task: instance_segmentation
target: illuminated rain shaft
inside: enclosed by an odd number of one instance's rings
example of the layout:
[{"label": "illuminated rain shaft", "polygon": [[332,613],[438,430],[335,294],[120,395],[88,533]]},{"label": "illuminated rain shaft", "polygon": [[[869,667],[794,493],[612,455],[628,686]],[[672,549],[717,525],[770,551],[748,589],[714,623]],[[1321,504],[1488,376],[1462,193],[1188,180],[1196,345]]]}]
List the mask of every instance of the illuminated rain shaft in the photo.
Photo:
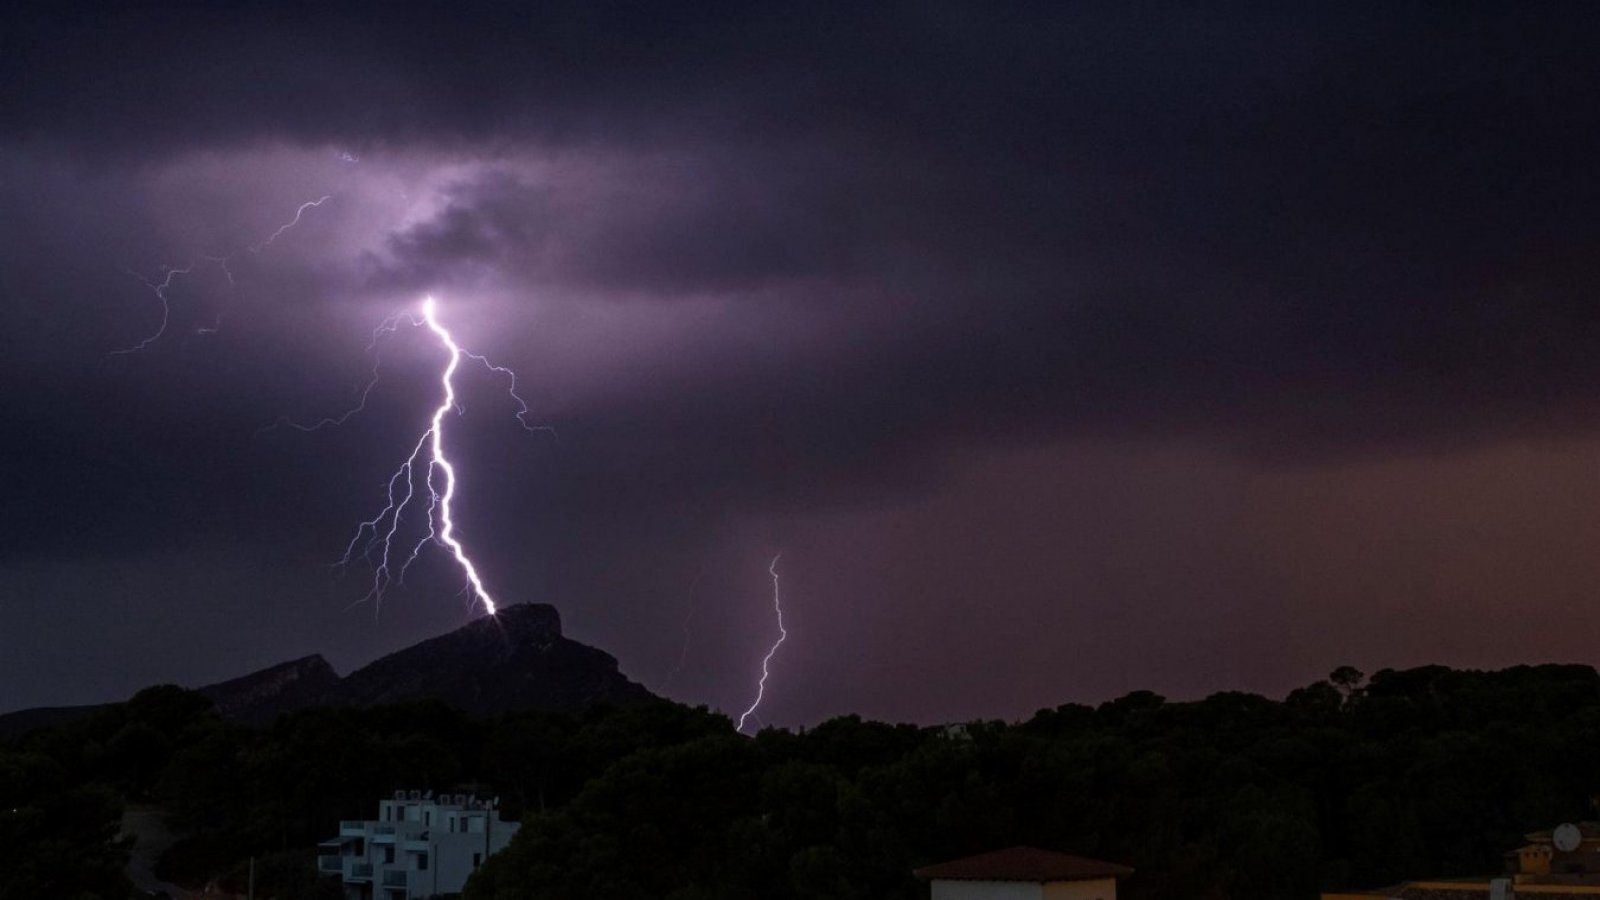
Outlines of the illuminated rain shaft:
[{"label": "illuminated rain shaft", "polygon": [[[430,295],[422,302],[422,322],[435,334],[450,356],[439,378],[443,396],[433,411],[428,429],[419,437],[407,459],[388,480],[386,505],[374,518],[362,522],[339,564],[348,564],[365,534],[369,535],[362,556],[379,555],[372,586],[365,598],[381,602],[387,587],[401,579],[429,541],[448,550],[464,575],[475,601],[493,616],[498,607],[484,585],[474,563],[456,536],[452,505],[456,489],[456,469],[446,456],[443,439],[444,417],[451,411],[459,408],[453,379],[463,355],[482,362],[493,371],[510,374],[509,370],[490,364],[486,359],[461,348],[437,318],[435,300]],[[401,520],[417,492],[416,471],[425,464],[421,484],[427,493],[426,530],[396,571],[393,565],[392,551]]]},{"label": "illuminated rain shaft", "polygon": [[771,576],[773,585],[773,604],[775,611],[779,636],[762,660],[762,672],[758,685],[756,697],[750,706],[740,716],[736,730],[742,732],[748,719],[753,715],[763,700],[765,687],[770,674],[770,662],[787,637],[787,633],[784,626],[781,602],[780,577],[776,567],[781,556],[781,552],[772,559],[768,571]]}]

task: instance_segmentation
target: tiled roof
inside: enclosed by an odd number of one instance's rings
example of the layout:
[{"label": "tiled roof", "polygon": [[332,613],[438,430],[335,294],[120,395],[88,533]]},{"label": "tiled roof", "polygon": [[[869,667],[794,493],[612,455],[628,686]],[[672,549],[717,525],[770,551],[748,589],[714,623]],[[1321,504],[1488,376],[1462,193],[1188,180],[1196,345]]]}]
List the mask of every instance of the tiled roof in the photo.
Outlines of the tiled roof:
[{"label": "tiled roof", "polygon": [[1121,877],[1133,874],[1133,869],[1123,865],[1027,847],[1014,847],[924,867],[914,870],[916,876],[923,879],[1035,882],[1077,881]]}]

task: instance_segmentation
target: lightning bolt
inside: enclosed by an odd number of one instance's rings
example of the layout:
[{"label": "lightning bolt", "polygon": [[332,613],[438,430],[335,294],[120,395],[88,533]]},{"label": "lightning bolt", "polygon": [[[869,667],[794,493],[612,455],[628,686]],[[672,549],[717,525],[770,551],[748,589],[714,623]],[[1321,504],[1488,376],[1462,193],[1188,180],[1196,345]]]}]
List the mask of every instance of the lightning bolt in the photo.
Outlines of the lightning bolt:
[{"label": "lightning bolt", "polygon": [[780,577],[776,567],[781,556],[780,552],[773,557],[768,569],[773,585],[773,601],[779,634],[778,638],[768,651],[762,662],[762,674],[758,683],[758,689],[754,702],[740,715],[736,730],[742,732],[748,718],[754,714],[764,698],[764,691],[770,672],[770,663],[779,648],[787,637],[787,633],[784,627],[781,602]]},{"label": "lightning bolt", "polygon": [[[417,328],[427,324],[426,318],[400,312],[385,319],[374,329],[363,354],[373,359],[368,379],[355,390],[355,403],[339,414],[305,422],[286,416],[281,416],[272,423],[257,430],[256,436],[279,427],[286,427],[305,432],[314,432],[326,427],[342,425],[353,416],[363,411],[372,392],[380,380],[382,363],[379,345],[384,338],[394,334],[403,321]],[[505,376],[509,382],[507,393],[517,405],[516,419],[525,431],[556,433],[554,426],[536,425],[528,421],[530,410],[526,401],[518,391],[517,376],[512,369],[496,365],[484,356],[458,347],[460,355],[480,363],[490,372]]]},{"label": "lightning bolt", "polygon": [[[196,256],[183,267],[164,267],[159,281],[129,270],[129,274],[143,282],[151,291],[158,301],[161,313],[156,330],[133,345],[107,353],[107,358],[140,352],[165,335],[171,318],[171,304],[167,292],[172,288],[175,278],[192,274],[197,268],[206,263],[217,265],[223,271],[231,286],[235,280],[229,263],[243,252],[258,254],[271,245],[286,232],[298,225],[307,210],[318,207],[331,198],[329,194],[318,199],[301,204],[291,220],[278,228],[264,240],[223,256],[207,255]],[[200,329],[198,333],[209,334],[217,331],[214,327]]]},{"label": "lightning bolt", "polygon": [[688,594],[690,599],[688,611],[680,627],[682,638],[679,657],[675,667],[663,683],[662,688],[663,692],[669,689],[675,680],[684,671],[692,636],[691,626],[698,609],[698,600],[695,590],[706,572],[706,567],[702,565],[689,585]]},{"label": "lightning bolt", "polygon": [[264,240],[248,247],[250,253],[257,254],[267,247],[272,245],[281,235],[298,225],[307,210],[318,206],[330,199],[331,195],[325,195],[316,200],[307,202],[298,207],[292,220],[278,228]]},{"label": "lightning bolt", "polygon": [[[475,565],[456,536],[452,503],[456,490],[456,469],[446,455],[443,439],[445,417],[451,410],[461,411],[453,379],[464,357],[481,363],[491,371],[511,378],[511,395],[519,404],[518,420],[526,430],[549,430],[527,424],[528,406],[516,392],[515,374],[509,369],[494,364],[485,357],[462,348],[437,318],[435,300],[430,296],[423,300],[420,317],[400,313],[379,324],[368,347],[375,357],[371,378],[361,393],[358,404],[341,415],[306,425],[280,418],[279,422],[306,432],[341,423],[364,407],[380,373],[375,348],[384,334],[392,334],[403,320],[430,329],[449,356],[440,374],[441,398],[424,430],[405,459],[387,481],[385,506],[372,518],[361,522],[337,565],[344,566],[358,556],[370,560],[376,554],[372,587],[364,598],[380,603],[390,585],[402,581],[406,571],[430,542],[446,549],[464,576],[474,599],[492,616],[497,608]],[[418,500],[419,487],[426,494],[425,507],[426,530],[396,569],[394,550],[403,516],[414,500]]]},{"label": "lightning bolt", "polygon": [[[304,423],[287,416],[280,416],[276,421],[257,430],[256,436],[279,427],[288,427],[305,432],[315,432],[325,427],[342,425],[351,417],[364,410],[369,397],[380,379],[382,362],[378,344],[386,336],[394,334],[403,320],[414,326],[421,326],[424,320],[400,312],[385,319],[374,330],[364,352],[372,361],[370,376],[363,386],[358,388],[356,402],[340,414],[322,418],[310,423]],[[527,404],[517,395],[513,384],[513,396],[525,413]]]}]

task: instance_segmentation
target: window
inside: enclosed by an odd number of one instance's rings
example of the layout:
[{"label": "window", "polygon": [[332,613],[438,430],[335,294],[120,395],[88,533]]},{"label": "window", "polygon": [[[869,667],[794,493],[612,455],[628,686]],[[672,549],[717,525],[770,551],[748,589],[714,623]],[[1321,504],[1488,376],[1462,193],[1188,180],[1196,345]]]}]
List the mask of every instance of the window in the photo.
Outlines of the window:
[{"label": "window", "polygon": [[395,849],[393,845],[389,845],[384,847],[384,863],[394,863],[394,851]]},{"label": "window", "polygon": [[424,811],[424,822],[425,826],[431,825],[431,810],[426,810],[428,811]]},{"label": "window", "polygon": [[473,869],[477,868],[481,865],[482,859],[482,853],[473,853],[472,864]]},{"label": "window", "polygon": [[429,858],[427,852],[422,852],[417,855],[417,871],[427,871],[429,864]]}]

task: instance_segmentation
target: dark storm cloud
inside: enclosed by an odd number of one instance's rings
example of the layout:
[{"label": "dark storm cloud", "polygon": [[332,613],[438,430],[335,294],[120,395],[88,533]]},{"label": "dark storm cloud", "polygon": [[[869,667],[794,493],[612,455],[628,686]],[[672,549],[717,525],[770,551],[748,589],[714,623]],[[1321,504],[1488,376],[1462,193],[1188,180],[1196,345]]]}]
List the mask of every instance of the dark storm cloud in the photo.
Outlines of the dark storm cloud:
[{"label": "dark storm cloud", "polygon": [[367,146],[534,140],[553,146],[612,148],[615,184],[592,196],[496,173],[456,186],[441,214],[395,237],[389,283],[425,283],[464,267],[493,267],[528,280],[655,296],[764,288],[817,305],[855,284],[890,285],[918,300],[915,358],[885,358],[881,381],[915,370],[907,386],[934,403],[1007,403],[1074,421],[1084,406],[1149,415],[1271,416],[1274,405],[1246,395],[1301,391],[1363,405],[1401,384],[1487,390],[1513,377],[1539,392],[1592,383],[1596,324],[1584,285],[1590,276],[1593,118],[1580,113],[1600,100],[1589,17],[1495,6],[1395,13],[1373,6],[1290,13],[1266,7],[1210,17],[1147,5],[1105,9],[1020,6],[983,16],[960,4],[814,10],[553,4],[527,7],[314,8],[293,16],[260,6],[202,10],[128,7],[76,16],[36,13],[8,31],[8,130],[83,152],[130,156],[266,138]]},{"label": "dark storm cloud", "polygon": [[[122,8],[89,16],[37,15],[13,31],[11,130],[78,153],[138,157],[266,137],[342,143],[536,141],[600,147],[601,170],[576,185],[528,180],[512,167],[469,176],[448,189],[442,210],[393,237],[371,283],[424,287],[493,270],[508,281],[649,301],[710,294],[819,308],[834,346],[813,360],[825,371],[796,385],[790,372],[756,368],[730,383],[694,383],[715,402],[664,397],[642,384],[627,425],[660,454],[672,491],[791,470],[869,465],[951,428],[997,436],[1014,427],[1080,430],[1239,427],[1342,445],[1352,417],[1367,422],[1358,440],[1408,440],[1404,431],[1492,427],[1494,417],[1428,419],[1410,405],[1485,406],[1513,381],[1510,402],[1584,390],[1593,382],[1596,337],[1585,191],[1593,126],[1577,116],[1600,85],[1567,23],[1495,10],[1435,16],[1172,16],[1169,11],[1031,10],[1008,20],[951,6],[797,15],[744,8],[696,12],[586,5],[519,10],[315,10],[306,21],[253,6],[223,11]],[[899,300],[906,315],[874,333],[860,307]],[[148,246],[115,252],[115,257],[155,258]],[[798,428],[763,412],[781,406]]]},{"label": "dark storm cloud", "polygon": [[863,222],[874,198],[861,191],[848,198],[838,181],[858,173],[813,173],[809,180],[792,169],[806,161],[764,158],[758,166],[731,153],[702,153],[687,158],[622,161],[604,173],[616,183],[594,192],[526,182],[513,172],[490,172],[448,190],[446,207],[435,218],[395,237],[391,247],[403,271],[385,277],[420,283],[447,278],[454,268],[489,267],[510,275],[591,290],[622,292],[664,299],[683,294],[756,289],[806,279],[845,281],[863,276],[861,258],[881,252],[882,235]]},{"label": "dark storm cloud", "polygon": [[[1507,435],[1591,433],[1600,382],[1595,146],[1600,146],[1600,21],[1583,6],[1238,5],[1219,12],[1150,4],[713,5],[549,3],[19,7],[0,22],[0,254],[14,326],[0,331],[1,407],[20,480],[0,540],[0,565],[222,550],[207,586],[273,602],[248,569],[262,556],[316,575],[372,507],[425,402],[431,346],[409,335],[385,344],[386,381],[363,416],[329,432],[257,431],[283,414],[314,417],[343,410],[371,364],[358,355],[374,324],[428,290],[448,294],[463,341],[516,368],[552,438],[496,428],[508,410],[483,371],[457,435],[473,450],[473,543],[503,584],[542,585],[611,649],[646,655],[675,609],[658,595],[731,546],[758,558],[788,533],[820,555],[876,545],[903,573],[889,580],[863,551],[828,589],[915,618],[939,586],[914,575],[926,547],[949,547],[955,575],[975,568],[1023,609],[1049,608],[1071,571],[1012,576],[1038,554],[1003,553],[969,566],[990,544],[1035,546],[1022,531],[1099,547],[1074,515],[1075,475],[1124,471],[1099,452],[1062,451],[1062,470],[1029,455],[1025,470],[1066,498],[1010,529],[987,485],[1025,494],[994,455],[1074,441],[1209,441],[1262,465],[1474,447]],[[1110,617],[1109,597],[1220,584],[1279,590],[1230,545],[1232,570],[1075,584]],[[102,357],[149,333],[155,309],[143,279],[199,259],[174,292],[172,334],[142,357]],[[1161,546],[1171,492],[1135,503],[1128,530]],[[246,253],[307,199],[333,195],[270,253]],[[979,540],[942,531],[973,508],[993,524]],[[1206,478],[1244,464],[1161,460],[1157,466]],[[954,483],[972,495],[919,518],[910,512]],[[846,599],[818,605],[857,625]],[[935,614],[918,628],[965,635]],[[728,522],[765,521],[759,540]],[[845,542],[814,524],[833,515]],[[1120,495],[1095,501],[1113,521]]]}]

